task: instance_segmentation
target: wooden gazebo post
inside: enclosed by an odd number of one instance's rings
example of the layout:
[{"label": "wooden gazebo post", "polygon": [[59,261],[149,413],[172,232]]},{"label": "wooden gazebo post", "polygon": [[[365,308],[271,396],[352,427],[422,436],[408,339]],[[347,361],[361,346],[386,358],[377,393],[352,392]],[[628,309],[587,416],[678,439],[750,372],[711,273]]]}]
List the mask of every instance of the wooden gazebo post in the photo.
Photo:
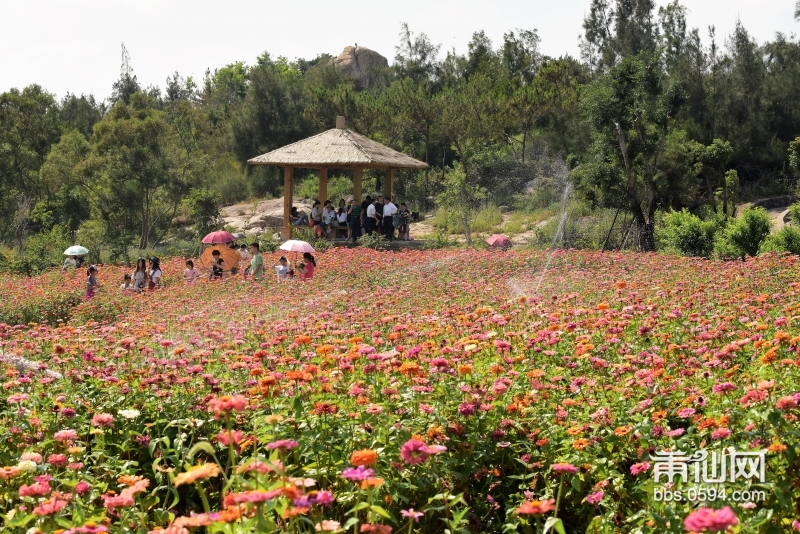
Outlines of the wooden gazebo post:
[{"label": "wooden gazebo post", "polygon": [[390,199],[393,192],[394,172],[394,168],[388,168],[386,172],[384,188],[384,197]]},{"label": "wooden gazebo post", "polygon": [[361,167],[354,168],[353,191],[353,195],[356,203],[360,204],[362,196],[362,190],[363,168]]},{"label": "wooden gazebo post", "polygon": [[281,232],[281,238],[285,240],[292,239],[292,224],[290,214],[293,197],[293,168],[290,166],[284,166],[284,223]]},{"label": "wooden gazebo post", "polygon": [[328,169],[325,167],[319,168],[319,200],[323,207],[327,199],[327,184],[328,178],[327,173]]}]

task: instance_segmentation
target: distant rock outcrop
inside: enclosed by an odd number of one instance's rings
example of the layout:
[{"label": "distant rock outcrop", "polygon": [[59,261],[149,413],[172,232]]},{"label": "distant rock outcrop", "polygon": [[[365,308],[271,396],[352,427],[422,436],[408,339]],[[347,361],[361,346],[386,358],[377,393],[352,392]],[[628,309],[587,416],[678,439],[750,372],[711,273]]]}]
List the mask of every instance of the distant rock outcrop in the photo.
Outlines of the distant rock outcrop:
[{"label": "distant rock outcrop", "polygon": [[337,57],[333,59],[334,64],[341,72],[355,81],[356,88],[361,89],[366,89],[372,86],[375,82],[377,72],[381,69],[388,67],[388,59],[374,51],[364,47],[356,46],[346,46],[341,54]]}]

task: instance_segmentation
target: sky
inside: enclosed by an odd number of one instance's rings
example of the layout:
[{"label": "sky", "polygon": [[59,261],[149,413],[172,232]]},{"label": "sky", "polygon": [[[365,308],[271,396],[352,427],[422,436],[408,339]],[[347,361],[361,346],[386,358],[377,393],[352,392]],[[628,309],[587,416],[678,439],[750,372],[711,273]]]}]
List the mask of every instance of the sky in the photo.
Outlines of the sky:
[{"label": "sky", "polygon": [[[139,0],[135,2],[115,0],[0,0],[0,91],[37,83],[60,98],[66,93],[93,94],[100,100],[107,98],[120,70],[121,42],[128,48],[134,73],[143,86],[156,85],[163,89],[167,76],[175,72],[201,80],[207,68],[214,69],[239,60],[252,64],[264,50],[274,56],[311,59],[321,53],[339,54],[345,46],[358,44],[375,50],[393,61],[401,23],[406,21],[414,33],[427,33],[433,42],[463,54],[474,31],[482,30],[498,46],[505,32],[518,28],[539,30],[542,52],[553,57],[568,54],[578,57],[578,38],[590,0],[413,0],[387,1],[349,0],[343,3],[326,0]],[[778,30],[788,35],[800,29],[800,24],[793,19],[795,0],[681,0],[688,9],[688,26],[699,28],[707,44],[707,26],[716,25],[718,43],[731,33],[738,18],[759,43],[770,40]]]}]

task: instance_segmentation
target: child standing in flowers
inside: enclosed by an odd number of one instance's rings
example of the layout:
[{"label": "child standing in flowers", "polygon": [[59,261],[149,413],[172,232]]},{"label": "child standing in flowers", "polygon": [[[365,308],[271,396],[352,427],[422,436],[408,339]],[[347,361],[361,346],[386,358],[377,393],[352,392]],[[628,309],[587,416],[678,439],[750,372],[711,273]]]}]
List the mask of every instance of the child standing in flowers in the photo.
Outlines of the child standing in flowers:
[{"label": "child standing in flowers", "polygon": [[221,253],[217,250],[212,250],[212,257],[210,279],[215,280],[222,279],[224,270],[223,264],[223,260],[221,258]]},{"label": "child standing in flowers", "polygon": [[199,270],[195,268],[192,260],[187,260],[185,264],[186,268],[183,273],[183,278],[187,283],[191,283],[196,282],[199,277]]},{"label": "child standing in flowers", "polygon": [[100,287],[100,285],[95,275],[97,271],[96,266],[92,265],[87,269],[86,291],[85,296],[86,300],[91,300],[95,295],[96,290]]},{"label": "child standing in flowers", "polygon": [[135,291],[131,275],[126,273],[124,276],[123,284],[121,284],[120,289],[124,291]]},{"label": "child standing in flowers", "polygon": [[288,260],[285,256],[281,256],[278,263],[274,267],[279,281],[284,281],[288,279],[292,272],[288,264]]}]

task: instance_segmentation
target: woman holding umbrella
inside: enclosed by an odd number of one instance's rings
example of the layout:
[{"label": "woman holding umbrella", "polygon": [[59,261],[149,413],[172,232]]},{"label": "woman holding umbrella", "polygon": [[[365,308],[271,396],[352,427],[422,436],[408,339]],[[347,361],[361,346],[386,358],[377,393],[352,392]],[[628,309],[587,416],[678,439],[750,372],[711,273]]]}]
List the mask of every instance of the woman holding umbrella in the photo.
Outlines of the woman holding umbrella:
[{"label": "woman holding umbrella", "polygon": [[75,256],[67,256],[62,266],[61,272],[64,272],[71,267],[76,269],[76,261],[77,257]]},{"label": "woman holding umbrella", "polygon": [[298,265],[299,279],[302,280],[309,280],[313,278],[316,267],[316,262],[314,256],[308,252],[303,253],[303,262]]},{"label": "woman holding umbrella", "polygon": [[83,258],[85,254],[88,254],[89,250],[84,247],[78,245],[74,245],[64,250],[64,255],[67,256],[62,267],[62,272],[66,271],[70,267],[80,268],[83,262]]}]

